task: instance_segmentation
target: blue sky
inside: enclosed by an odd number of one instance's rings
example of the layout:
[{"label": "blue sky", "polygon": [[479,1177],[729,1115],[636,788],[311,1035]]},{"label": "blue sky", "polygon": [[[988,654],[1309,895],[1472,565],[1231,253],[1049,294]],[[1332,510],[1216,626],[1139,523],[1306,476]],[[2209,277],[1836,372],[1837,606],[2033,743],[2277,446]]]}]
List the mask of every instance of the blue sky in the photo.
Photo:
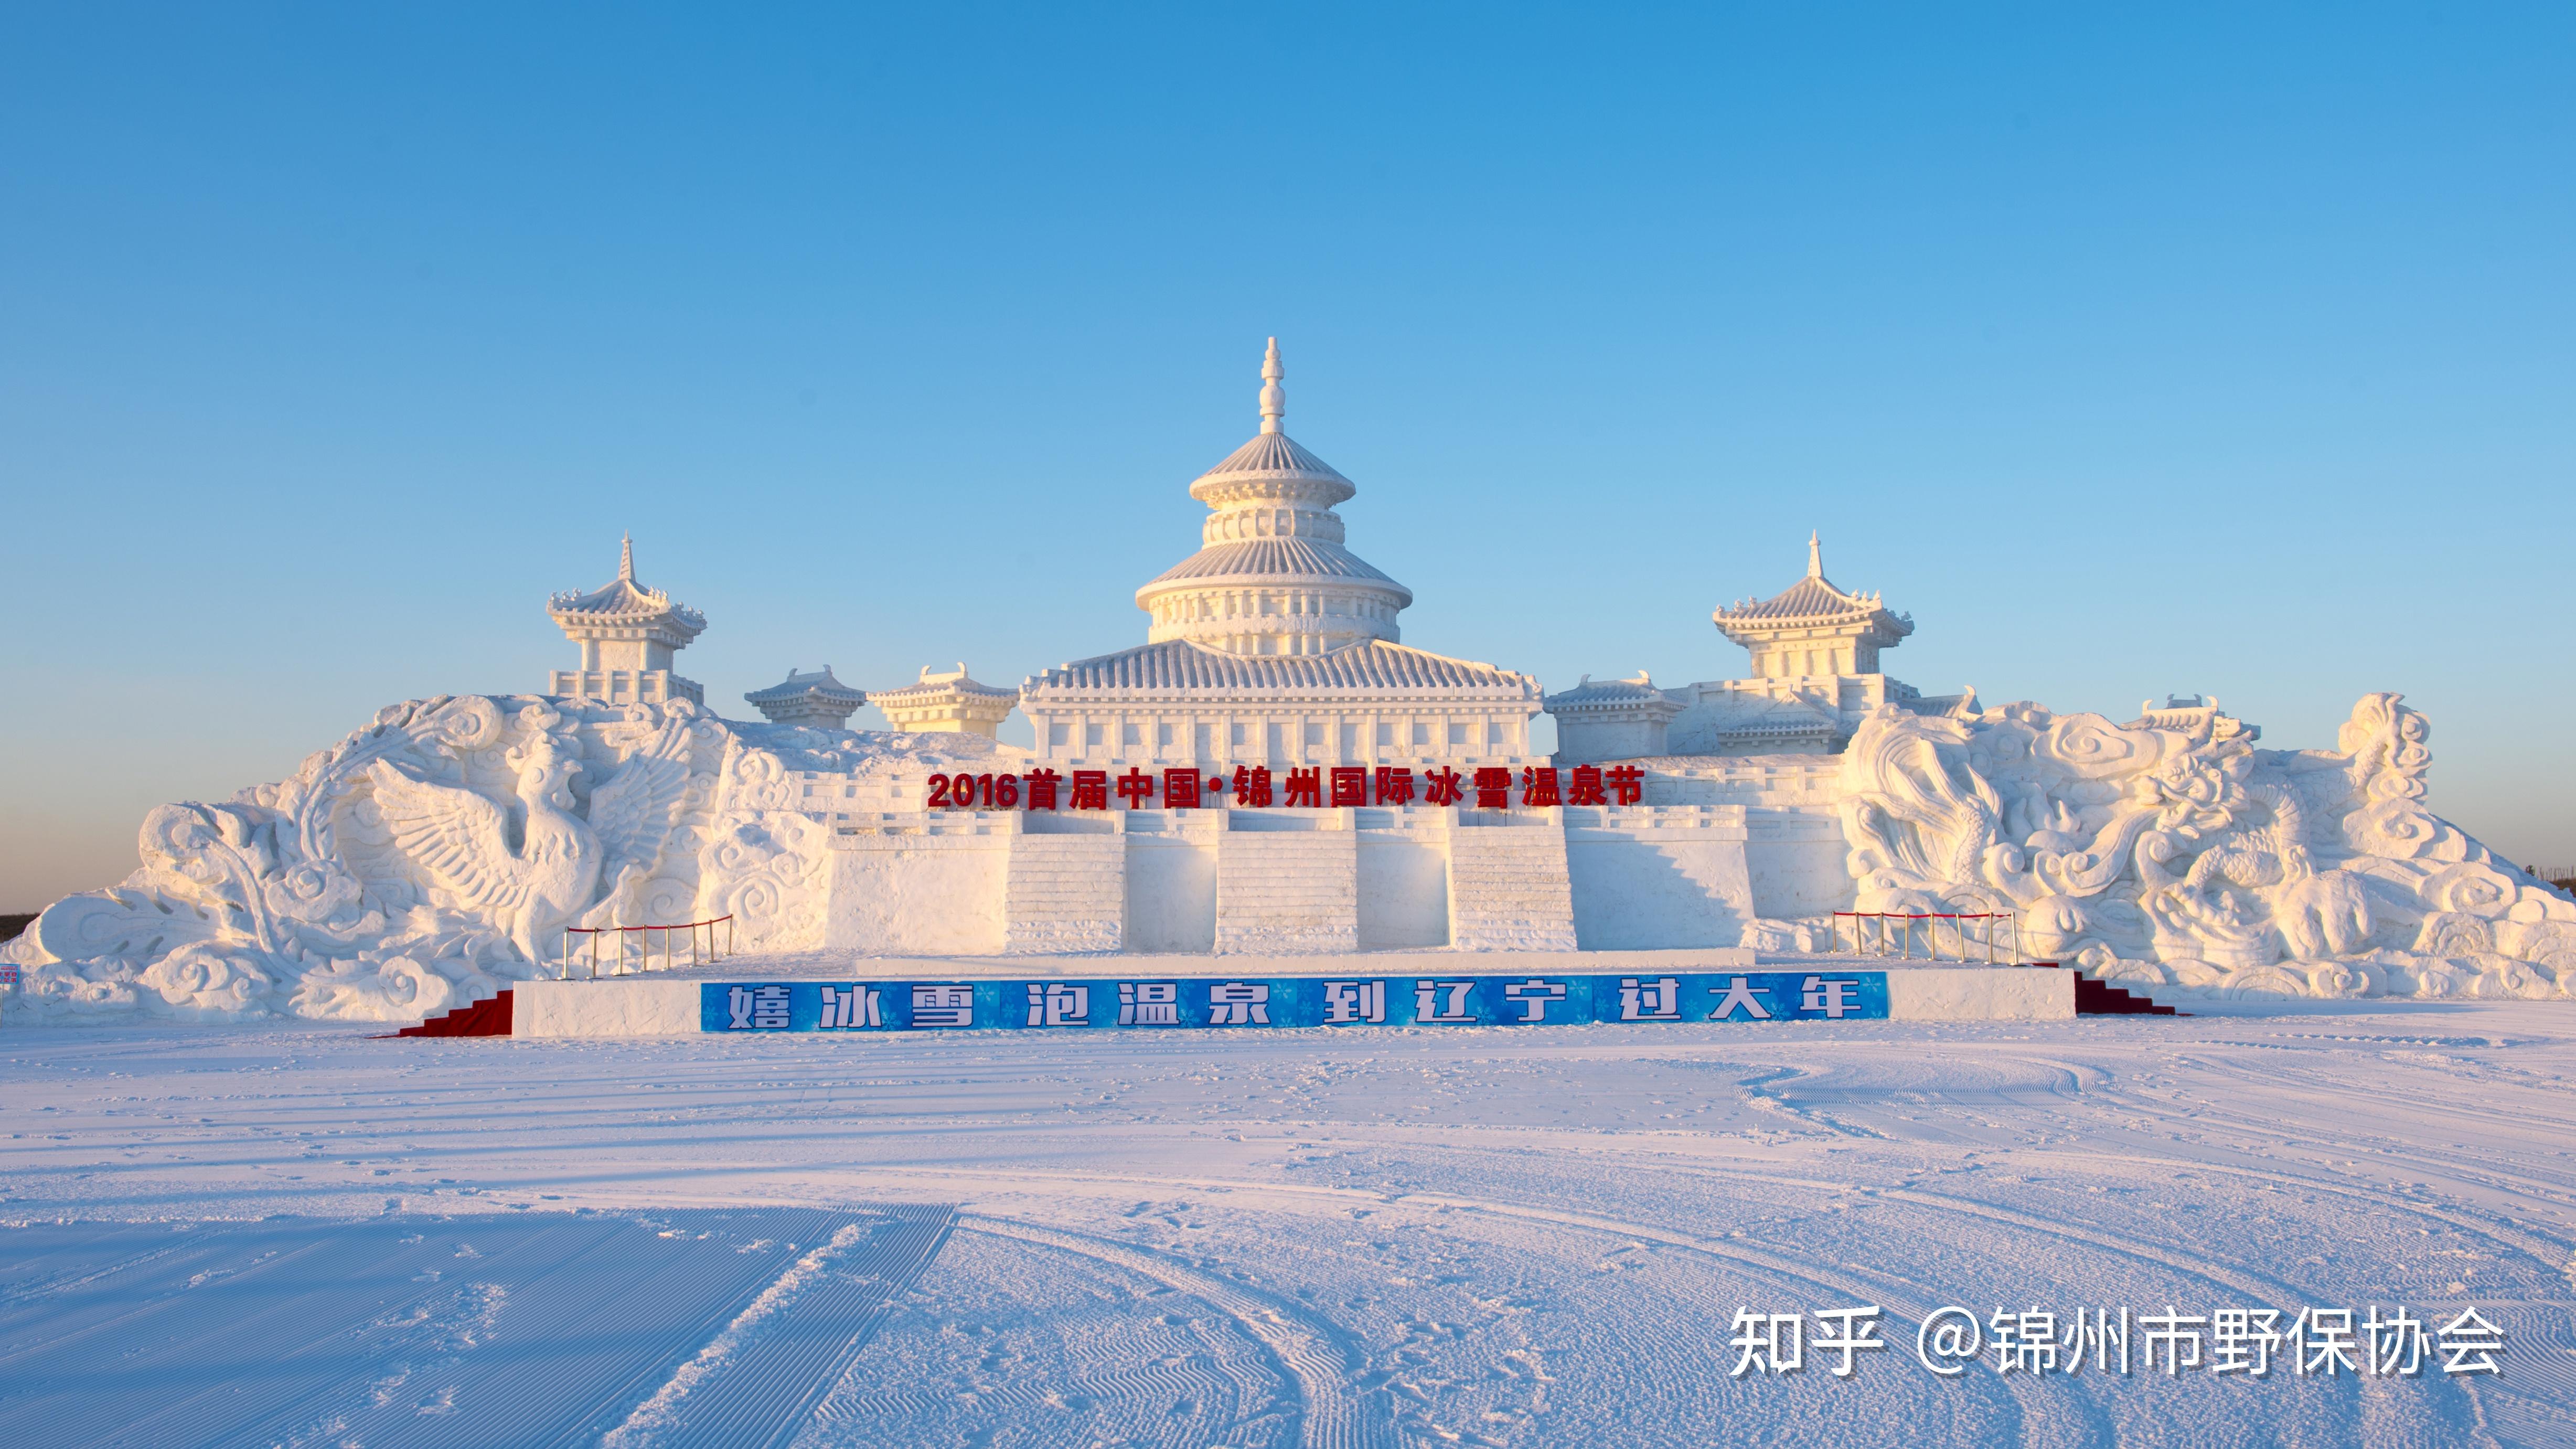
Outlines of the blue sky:
[{"label": "blue sky", "polygon": [[795,664],[881,687],[960,658],[989,682],[1143,640],[1132,589],[1197,545],[1187,481],[1253,431],[1261,339],[1282,337],[1293,434],[1356,480],[1353,547],[1416,591],[1406,642],[1535,672],[1551,687],[1643,667],[1668,684],[1740,673],[1708,610],[1791,582],[1818,527],[1831,576],[1917,618],[1889,671],[1915,685],[2129,716],[2146,696],[2209,690],[2279,747],[2322,747],[2362,692],[2396,688],[2434,719],[2434,806],[2518,858],[2576,862],[2567,569],[2575,414],[2573,11],[2563,7],[1932,7],[964,9],[17,6],[0,26],[0,465],[11,708],[0,712],[0,911],[121,876],[144,809],[276,778],[398,698],[534,688],[571,652],[541,613],[546,593],[602,583],[629,528],[645,575],[712,619],[682,665],[728,713]]}]

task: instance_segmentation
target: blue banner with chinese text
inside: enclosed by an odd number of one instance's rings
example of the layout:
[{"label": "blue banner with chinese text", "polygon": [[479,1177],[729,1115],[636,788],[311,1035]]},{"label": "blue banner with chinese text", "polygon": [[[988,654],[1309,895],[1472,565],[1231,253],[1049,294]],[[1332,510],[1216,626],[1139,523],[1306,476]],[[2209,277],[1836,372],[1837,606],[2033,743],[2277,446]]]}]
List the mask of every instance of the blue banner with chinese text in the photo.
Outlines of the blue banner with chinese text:
[{"label": "blue banner with chinese text", "polygon": [[1242,978],[1104,978],[954,981],[748,982],[702,984],[701,1029],[706,1032],[951,1030],[1092,1028],[1527,1025],[1663,1022],[1864,1021],[1889,1017],[1885,972],[1841,971],[1637,975]]}]

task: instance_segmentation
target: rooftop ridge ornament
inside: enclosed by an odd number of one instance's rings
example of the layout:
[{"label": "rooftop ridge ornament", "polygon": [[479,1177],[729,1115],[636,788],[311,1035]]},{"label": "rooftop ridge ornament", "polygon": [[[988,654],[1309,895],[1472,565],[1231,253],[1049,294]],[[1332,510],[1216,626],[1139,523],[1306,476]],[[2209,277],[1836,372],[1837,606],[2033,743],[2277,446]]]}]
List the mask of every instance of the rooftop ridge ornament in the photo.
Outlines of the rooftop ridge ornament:
[{"label": "rooftop ridge ornament", "polygon": [[633,582],[635,577],[631,531],[622,535],[621,548],[621,558],[618,577],[624,581]]},{"label": "rooftop ridge ornament", "polygon": [[1282,434],[1285,408],[1285,395],[1283,385],[1284,369],[1277,340],[1274,336],[1269,338],[1262,373],[1265,382],[1260,394],[1261,423],[1259,431],[1263,434]]},{"label": "rooftop ridge ornament", "polygon": [[1811,530],[1807,577],[1822,579],[1820,536],[1819,531]]}]

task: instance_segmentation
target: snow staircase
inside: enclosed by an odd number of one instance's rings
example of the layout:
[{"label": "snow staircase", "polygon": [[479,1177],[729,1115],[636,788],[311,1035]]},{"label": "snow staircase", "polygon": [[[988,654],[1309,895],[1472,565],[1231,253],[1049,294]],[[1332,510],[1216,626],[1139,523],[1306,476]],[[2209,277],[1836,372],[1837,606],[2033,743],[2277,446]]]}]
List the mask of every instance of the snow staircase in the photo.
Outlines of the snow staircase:
[{"label": "snow staircase", "polygon": [[1552,819],[1540,824],[1466,827],[1452,830],[1448,877],[1452,948],[1473,951],[1576,951],[1565,835],[1560,823]]},{"label": "snow staircase", "polygon": [[1117,834],[1022,834],[1012,838],[1005,887],[1006,953],[1119,952],[1124,943],[1126,841]]},{"label": "snow staircase", "polygon": [[513,992],[505,989],[493,996],[447,1012],[391,1034],[392,1038],[425,1037],[506,1036],[513,1035]]},{"label": "snow staircase", "polygon": [[1215,951],[1220,954],[1339,954],[1357,951],[1357,833],[1352,830],[1250,830],[1231,830],[1218,836]]},{"label": "snow staircase", "polygon": [[[2080,968],[2075,968],[2076,1015],[2116,1015],[2139,1014],[2167,1016],[2186,1015],[2169,1006],[2157,1004],[2148,996],[2091,977]],[[2062,962],[2036,962],[2030,964],[2053,969],[2062,968]]]}]

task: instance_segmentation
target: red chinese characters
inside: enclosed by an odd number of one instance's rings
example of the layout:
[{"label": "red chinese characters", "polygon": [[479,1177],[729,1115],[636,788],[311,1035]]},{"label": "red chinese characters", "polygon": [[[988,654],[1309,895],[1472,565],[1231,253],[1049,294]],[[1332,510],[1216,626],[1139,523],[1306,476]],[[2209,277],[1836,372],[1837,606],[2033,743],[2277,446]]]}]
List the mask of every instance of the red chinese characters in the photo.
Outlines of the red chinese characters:
[{"label": "red chinese characters", "polygon": [[1106,810],[1108,806],[1107,794],[1108,776],[1104,770],[1076,770],[1072,777],[1070,808],[1077,810]]},{"label": "red chinese characters", "polygon": [[1586,764],[1564,771],[1551,765],[1520,768],[1515,803],[1513,771],[1501,766],[1476,767],[1470,780],[1448,765],[1421,771],[1399,766],[1316,766],[1288,768],[1283,786],[1265,766],[1235,766],[1230,782],[1223,774],[1202,775],[1196,766],[1167,766],[1153,772],[1131,766],[1114,778],[1105,770],[1074,770],[1069,780],[1054,769],[1038,768],[1024,774],[933,774],[926,778],[928,809],[980,810],[1006,809],[1106,811],[1114,794],[1128,810],[1160,808],[1348,808],[1424,804],[1431,807],[1462,806],[1472,788],[1474,809],[1641,804],[1645,772],[1635,764],[1605,768]]}]

